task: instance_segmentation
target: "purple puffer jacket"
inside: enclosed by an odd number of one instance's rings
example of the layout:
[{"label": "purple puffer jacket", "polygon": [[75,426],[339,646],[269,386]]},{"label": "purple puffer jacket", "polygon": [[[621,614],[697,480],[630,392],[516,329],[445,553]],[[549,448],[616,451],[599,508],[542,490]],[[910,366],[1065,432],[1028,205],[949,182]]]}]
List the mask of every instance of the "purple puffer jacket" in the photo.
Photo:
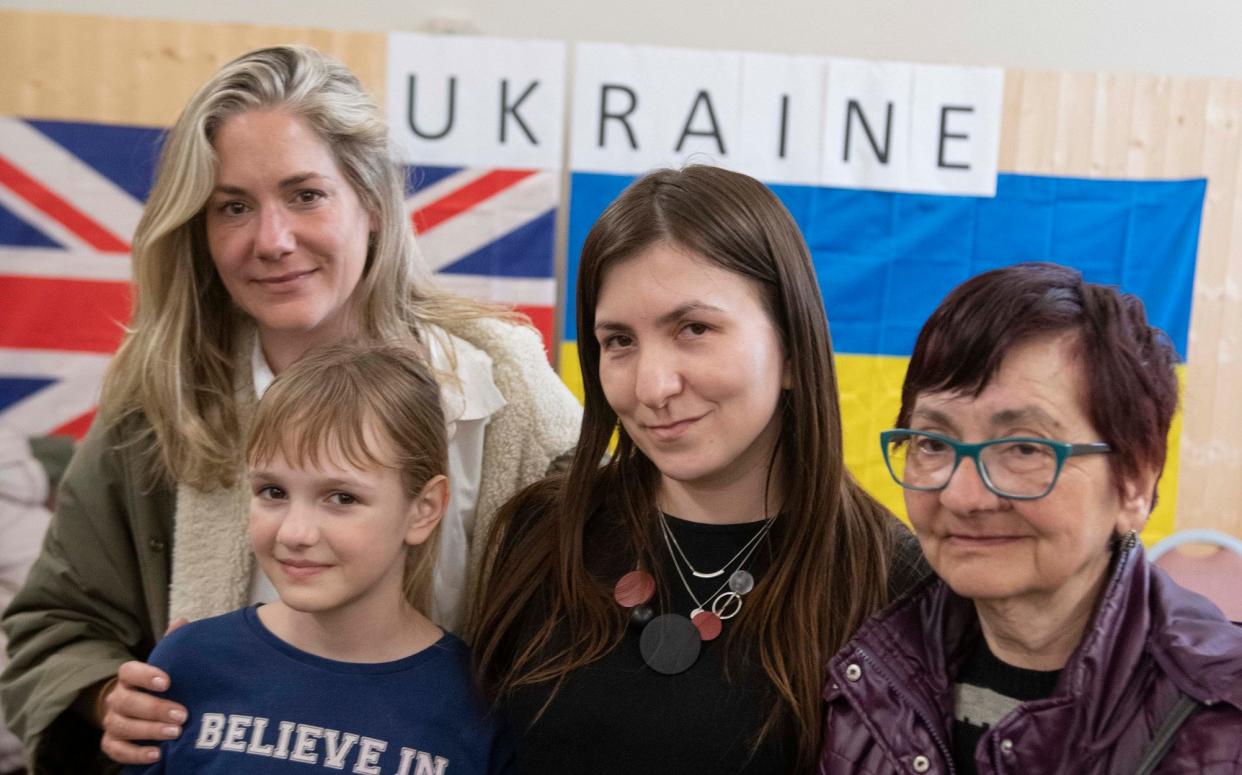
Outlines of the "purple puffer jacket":
[{"label": "purple puffer jacket", "polygon": [[[979,773],[1084,775],[1134,772],[1146,744],[1168,715],[1180,691],[1204,704],[1183,725],[1155,773],[1220,774],[1242,772],[1242,628],[1229,623],[1209,601],[1180,587],[1144,559],[1141,548],[1119,550],[1109,582],[1086,635],[1063,670],[1053,697],[1021,705],[984,734],[975,753]],[[875,617],[830,661],[825,692],[825,736],[820,773],[915,773],[919,775],[953,772],[949,746],[953,715],[952,678],[979,630],[973,603],[952,593],[944,583],[934,578]]]}]

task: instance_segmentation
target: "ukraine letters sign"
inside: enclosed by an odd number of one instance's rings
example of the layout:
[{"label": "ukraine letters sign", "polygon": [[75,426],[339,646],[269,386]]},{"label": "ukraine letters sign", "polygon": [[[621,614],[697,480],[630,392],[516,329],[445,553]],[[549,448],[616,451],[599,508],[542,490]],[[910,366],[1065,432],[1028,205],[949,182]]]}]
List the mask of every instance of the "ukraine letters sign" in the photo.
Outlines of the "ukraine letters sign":
[{"label": "ukraine letters sign", "polygon": [[[577,171],[633,175],[657,167],[700,161],[737,169],[769,182],[920,193],[992,196],[995,192],[1003,87],[1003,70],[815,57],[693,50],[611,44],[576,45],[571,114],[570,166]],[[389,39],[388,118],[408,163],[547,169],[561,168],[564,148],[565,45],[561,43],[393,33]]]},{"label": "ukraine letters sign", "polygon": [[555,271],[556,210],[561,199],[560,183],[564,152],[564,110],[566,47],[564,43],[392,33],[389,37],[387,114],[400,159],[408,166],[407,205],[425,263],[434,271],[441,286],[462,295],[513,305],[532,319],[551,353],[556,296]]},{"label": "ukraine letters sign", "polygon": [[633,175],[658,167],[701,161],[732,168],[769,182],[920,193],[992,196],[995,192],[1003,87],[1002,70],[729,52],[716,52],[606,44],[577,45],[572,112],[571,167],[576,171]]},{"label": "ukraine letters sign", "polygon": [[389,36],[388,79],[388,119],[404,161],[413,164],[531,169],[558,169],[562,166],[566,54],[565,43],[394,33]]}]

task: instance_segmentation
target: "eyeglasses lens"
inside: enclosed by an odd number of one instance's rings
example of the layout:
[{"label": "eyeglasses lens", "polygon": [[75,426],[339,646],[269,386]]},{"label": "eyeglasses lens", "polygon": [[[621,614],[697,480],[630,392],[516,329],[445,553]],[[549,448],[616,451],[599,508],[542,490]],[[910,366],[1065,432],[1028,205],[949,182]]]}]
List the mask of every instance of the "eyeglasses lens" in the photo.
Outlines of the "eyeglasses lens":
[{"label": "eyeglasses lens", "polygon": [[[985,446],[979,452],[979,460],[984,470],[980,472],[998,494],[1016,497],[1039,497],[1049,492],[1057,473],[1057,456],[1053,446],[1033,441],[1014,441]],[[934,491],[947,485],[957,463],[957,452],[952,445],[934,437],[910,434],[891,438],[885,449],[893,474],[904,487]]]}]

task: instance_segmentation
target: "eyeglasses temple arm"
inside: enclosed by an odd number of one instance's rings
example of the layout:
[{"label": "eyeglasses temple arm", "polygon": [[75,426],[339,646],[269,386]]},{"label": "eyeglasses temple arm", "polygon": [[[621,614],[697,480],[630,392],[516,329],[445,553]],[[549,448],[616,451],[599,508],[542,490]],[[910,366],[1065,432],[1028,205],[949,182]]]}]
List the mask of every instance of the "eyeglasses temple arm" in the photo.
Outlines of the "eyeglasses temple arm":
[{"label": "eyeglasses temple arm", "polygon": [[1070,457],[1091,454],[1111,453],[1112,449],[1107,443],[1101,442],[1090,443],[1071,444],[1069,452],[1066,457]]}]

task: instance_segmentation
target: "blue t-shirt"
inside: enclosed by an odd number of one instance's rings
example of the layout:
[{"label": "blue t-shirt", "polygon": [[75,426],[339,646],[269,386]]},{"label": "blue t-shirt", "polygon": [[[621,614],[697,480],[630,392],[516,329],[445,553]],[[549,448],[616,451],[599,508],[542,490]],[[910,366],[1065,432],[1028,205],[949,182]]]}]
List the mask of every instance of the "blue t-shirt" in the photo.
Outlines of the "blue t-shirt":
[{"label": "blue t-shirt", "polygon": [[512,748],[473,686],[466,644],[449,634],[414,655],[391,662],[371,664],[335,661],[303,652],[277,638],[260,621],[254,607],[186,625],[161,640],[148,661],[170,674],[171,688],[164,696],[185,705],[189,715],[179,739],[160,743],[161,761],[151,766],[127,768],[126,773],[307,773],[327,771],[381,775],[460,775],[514,771]]}]

